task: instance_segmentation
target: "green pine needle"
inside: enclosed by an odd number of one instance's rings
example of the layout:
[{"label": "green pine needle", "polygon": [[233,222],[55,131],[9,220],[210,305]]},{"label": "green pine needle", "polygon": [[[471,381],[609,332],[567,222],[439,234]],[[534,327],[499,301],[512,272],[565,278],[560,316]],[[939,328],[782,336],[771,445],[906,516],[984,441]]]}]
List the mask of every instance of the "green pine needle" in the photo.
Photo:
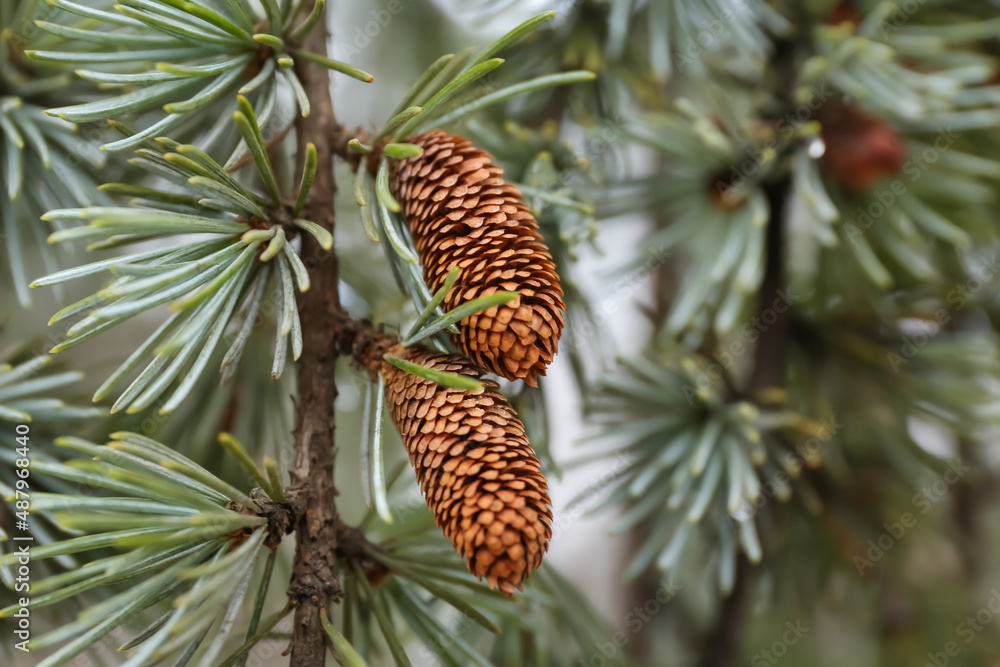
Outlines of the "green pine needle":
[{"label": "green pine needle", "polygon": [[422,328],[412,335],[408,336],[403,342],[403,346],[410,346],[438,333],[446,328],[480,312],[508,303],[519,297],[518,292],[499,292],[494,294],[476,298],[448,311],[443,315]]},{"label": "green pine needle", "polygon": [[435,383],[441,386],[466,391],[477,391],[482,389],[482,383],[477,379],[464,375],[428,368],[391,355],[385,355],[384,359],[398,368],[412,374]]}]

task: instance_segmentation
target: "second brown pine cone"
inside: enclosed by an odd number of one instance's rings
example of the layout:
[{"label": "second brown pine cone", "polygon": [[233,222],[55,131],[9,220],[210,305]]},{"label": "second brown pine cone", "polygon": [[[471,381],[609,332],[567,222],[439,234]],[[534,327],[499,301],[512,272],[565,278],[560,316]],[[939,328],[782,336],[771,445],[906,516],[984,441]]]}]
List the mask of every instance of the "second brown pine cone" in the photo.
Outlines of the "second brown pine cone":
[{"label": "second brown pine cone", "polygon": [[[494,381],[483,380],[483,388],[472,392],[443,387],[383,362],[382,368],[389,411],[407,450],[421,489],[437,523],[459,554],[466,558],[469,571],[509,596],[540,563],[551,537],[552,516],[545,477],[527,439],[524,427]],[[428,368],[479,378],[482,372],[465,357],[434,352],[419,346],[408,348],[396,346],[387,353]]]},{"label": "second brown pine cone", "polygon": [[396,161],[390,183],[393,194],[400,204],[424,268],[424,279],[432,291],[440,289],[452,267],[459,266],[462,272],[442,305],[445,312],[473,299],[504,291],[518,291],[520,297],[506,304],[486,310],[462,320],[453,342],[482,368],[508,379],[522,379],[533,387],[553,359],[564,324],[562,292],[551,253],[542,240],[537,223],[516,187],[502,179],[503,169],[494,163],[491,156],[464,139],[436,129],[407,139],[425,150],[419,157]]}]

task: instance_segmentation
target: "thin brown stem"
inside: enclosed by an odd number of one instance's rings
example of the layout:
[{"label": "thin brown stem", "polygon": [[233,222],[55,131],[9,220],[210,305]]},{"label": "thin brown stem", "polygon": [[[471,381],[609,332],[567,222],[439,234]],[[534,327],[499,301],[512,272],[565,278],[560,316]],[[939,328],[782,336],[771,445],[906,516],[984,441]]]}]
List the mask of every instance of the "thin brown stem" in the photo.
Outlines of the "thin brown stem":
[{"label": "thin brown stem", "polygon": [[[746,625],[746,614],[750,599],[749,591],[750,565],[745,555],[739,553],[734,589],[723,603],[714,626],[705,638],[704,647],[698,663],[699,667],[725,667],[736,664],[741,653],[742,633]],[[766,245],[765,274],[760,292],[761,300],[759,307],[762,311],[768,308],[773,298],[784,286],[784,228],[785,206],[791,187],[791,178],[787,176],[763,186],[770,208]],[[784,386],[790,317],[785,312],[760,336],[754,354],[754,369],[748,384],[748,393],[752,394],[767,387]]]},{"label": "thin brown stem", "polygon": [[[335,374],[338,350],[334,342],[344,319],[338,288],[338,264],[335,252],[323,250],[311,235],[302,235],[302,257],[309,271],[311,288],[302,295],[299,306],[303,335],[303,348],[298,377],[298,401],[294,442],[294,459],[287,496],[295,511],[296,549],[288,594],[295,607],[291,646],[291,664],[297,667],[323,667],[326,659],[326,637],[319,614],[342,594],[335,572],[338,519],[334,481],[334,405],[337,394]],[[306,90],[312,107],[311,116],[296,120],[297,155],[304,155],[307,142],[315,143],[318,155],[318,166],[312,191],[303,213],[304,217],[333,231],[336,184],[333,170],[334,148],[341,131],[335,120],[328,71],[299,58],[295,71]],[[303,48],[324,55],[328,36],[325,21],[321,21],[305,39]]]}]

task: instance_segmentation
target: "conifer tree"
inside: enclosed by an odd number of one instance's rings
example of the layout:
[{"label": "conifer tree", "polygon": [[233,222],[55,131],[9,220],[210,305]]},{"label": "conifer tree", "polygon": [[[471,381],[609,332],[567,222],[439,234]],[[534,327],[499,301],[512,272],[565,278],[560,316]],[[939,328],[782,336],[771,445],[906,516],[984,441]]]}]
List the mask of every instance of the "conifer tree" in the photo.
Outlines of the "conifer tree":
[{"label": "conifer tree", "polygon": [[[984,665],[997,658],[993,509],[1000,393],[997,193],[1000,177],[1000,16],[995,2],[852,0],[579,0],[533,16],[537,3],[409,0],[340,5],[327,0],[0,0],[0,219],[6,323],[0,331],[0,552],[2,660],[17,665],[498,665],[823,665],[834,645],[858,665]],[[563,528],[585,512],[613,514],[611,529],[629,544],[615,579],[625,611],[568,577],[549,557]],[[568,504],[552,493],[569,469],[595,475]],[[568,456],[554,449],[570,419],[590,433]],[[626,216],[643,221],[641,241],[623,243]],[[615,272],[594,277],[592,256],[614,256]],[[645,323],[616,332],[619,312]]]}]

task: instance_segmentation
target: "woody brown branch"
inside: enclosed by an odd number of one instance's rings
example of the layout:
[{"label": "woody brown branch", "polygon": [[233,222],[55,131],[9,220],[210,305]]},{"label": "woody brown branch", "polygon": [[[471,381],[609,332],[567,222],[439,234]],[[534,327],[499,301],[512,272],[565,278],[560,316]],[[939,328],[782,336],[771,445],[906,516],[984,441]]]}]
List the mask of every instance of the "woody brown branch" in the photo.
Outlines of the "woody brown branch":
[{"label": "woody brown branch", "polygon": [[[298,376],[298,401],[294,439],[294,459],[287,496],[295,511],[296,548],[288,594],[295,609],[291,645],[291,664],[297,667],[323,667],[326,659],[326,639],[319,614],[342,594],[335,572],[338,520],[334,479],[334,447],[337,346],[334,341],[344,320],[338,288],[338,264],[335,252],[323,250],[311,235],[302,235],[302,255],[310,276],[311,288],[302,295],[299,306],[303,335],[303,347]],[[333,232],[336,184],[333,170],[334,148],[341,132],[334,116],[328,71],[299,58],[295,71],[307,92],[312,110],[310,116],[296,119],[297,155],[305,155],[307,142],[315,143],[318,159],[315,180],[303,216]],[[303,41],[303,49],[325,55],[328,34],[324,20]]]},{"label": "woody brown branch", "polygon": [[[745,628],[747,611],[750,601],[749,581],[750,565],[745,554],[738,554],[734,589],[723,603],[714,627],[705,638],[703,651],[698,667],[725,667],[736,663],[741,650],[741,634]],[[772,295],[782,288],[784,277],[784,217],[791,186],[790,176],[764,186],[770,209],[766,243],[765,273],[760,295]],[[759,339],[754,356],[754,368],[748,383],[749,393],[773,386],[784,386],[790,317],[784,313]],[[767,299],[762,299],[761,308],[766,308]]]},{"label": "woody brown branch", "polygon": [[[303,351],[299,365],[297,406],[293,462],[287,496],[294,513],[296,548],[288,594],[295,609],[289,662],[297,667],[322,667],[326,661],[327,641],[319,614],[340,597],[342,591],[335,571],[338,549],[338,517],[334,482],[335,442],[336,362],[340,354],[352,355],[356,364],[368,369],[377,368],[383,351],[396,342],[396,336],[375,329],[370,321],[351,318],[341,306],[338,284],[338,261],[334,250],[324,251],[310,234],[302,235],[302,256],[310,275],[311,288],[300,298],[299,309],[303,335]],[[337,123],[331,97],[328,71],[300,59],[295,70],[309,97],[312,114],[295,122],[297,155],[304,156],[308,142],[315,144],[318,158],[315,180],[302,216],[333,232],[336,185],[333,169],[334,155],[353,163],[358,158],[346,148],[351,134]],[[325,21],[321,21],[305,39],[301,47],[318,54],[325,54],[328,35]]]}]

